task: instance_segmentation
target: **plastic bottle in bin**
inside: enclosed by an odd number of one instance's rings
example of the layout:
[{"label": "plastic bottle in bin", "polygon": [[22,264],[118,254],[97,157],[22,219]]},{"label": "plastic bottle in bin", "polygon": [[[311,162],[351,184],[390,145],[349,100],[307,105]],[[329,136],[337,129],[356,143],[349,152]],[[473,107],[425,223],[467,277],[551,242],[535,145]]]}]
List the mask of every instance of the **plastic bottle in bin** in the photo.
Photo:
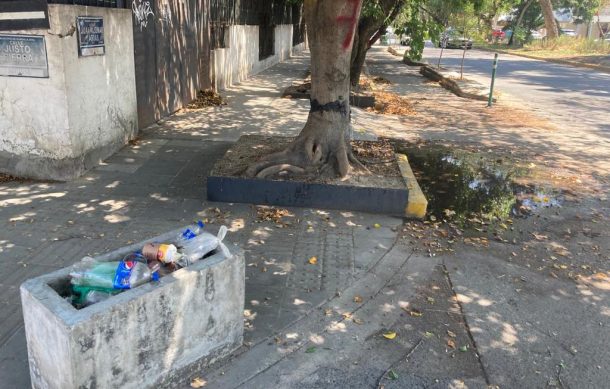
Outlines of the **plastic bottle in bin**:
[{"label": "plastic bottle in bin", "polygon": [[193,224],[190,225],[179,234],[176,239],[176,243],[179,247],[185,244],[185,243],[194,238],[202,232],[205,224],[200,220]]},{"label": "plastic bottle in bin", "polygon": [[71,302],[78,307],[85,307],[107,299],[121,292],[122,291],[112,288],[107,288],[87,286],[77,285],[72,285],[72,293]]},{"label": "plastic bottle in bin", "polygon": [[152,269],[144,262],[134,260],[133,253],[122,261],[100,262],[96,261],[89,257],[84,258],[82,262],[77,264],[72,272],[70,272],[71,282],[74,285],[88,286],[100,288],[119,289],[128,289],[133,288],[153,280],[158,280],[158,273]]},{"label": "plastic bottle in bin", "polygon": [[217,235],[218,236],[205,232],[201,232],[200,234],[186,242],[182,247],[181,252],[182,256],[179,261],[180,266],[188,266],[204,257],[204,256],[218,247],[226,235],[227,230],[227,226],[221,226]]}]

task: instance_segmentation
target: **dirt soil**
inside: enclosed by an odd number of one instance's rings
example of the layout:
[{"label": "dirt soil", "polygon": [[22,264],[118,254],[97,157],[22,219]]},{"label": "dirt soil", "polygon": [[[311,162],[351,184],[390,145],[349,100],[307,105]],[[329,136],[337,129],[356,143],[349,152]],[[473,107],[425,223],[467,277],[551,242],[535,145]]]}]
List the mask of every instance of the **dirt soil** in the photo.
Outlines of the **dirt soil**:
[{"label": "dirt soil", "polygon": [[0,183],[15,182],[27,182],[31,181],[30,179],[19,177],[13,176],[9,174],[0,173]]},{"label": "dirt soil", "polygon": [[[394,151],[390,143],[386,139],[378,142],[366,141],[353,141],[352,146],[356,157],[369,169],[369,173],[354,172],[343,179],[338,179],[330,181],[319,178],[308,178],[307,180],[287,174],[280,173],[268,178],[274,180],[288,180],[303,181],[313,183],[342,185],[364,187],[379,187],[397,189],[404,189],[406,185],[402,176],[394,155]],[[245,177],[244,172],[249,165],[257,161],[263,156],[284,149],[295,138],[287,137],[269,137],[253,135],[249,136],[242,136],[238,142],[228,150],[224,157],[216,163],[210,175],[215,176],[228,176]]]}]

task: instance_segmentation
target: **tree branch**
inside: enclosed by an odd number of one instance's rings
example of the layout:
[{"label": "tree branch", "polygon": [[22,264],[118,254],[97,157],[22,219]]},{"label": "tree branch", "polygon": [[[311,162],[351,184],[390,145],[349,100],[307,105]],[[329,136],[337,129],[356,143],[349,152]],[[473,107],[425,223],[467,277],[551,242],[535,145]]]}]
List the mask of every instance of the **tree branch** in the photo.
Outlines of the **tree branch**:
[{"label": "tree branch", "polygon": [[446,24],[446,22],[439,17],[438,16],[427,9],[422,5],[419,5],[420,9],[427,13],[430,17],[439,24],[443,26],[447,25]]}]

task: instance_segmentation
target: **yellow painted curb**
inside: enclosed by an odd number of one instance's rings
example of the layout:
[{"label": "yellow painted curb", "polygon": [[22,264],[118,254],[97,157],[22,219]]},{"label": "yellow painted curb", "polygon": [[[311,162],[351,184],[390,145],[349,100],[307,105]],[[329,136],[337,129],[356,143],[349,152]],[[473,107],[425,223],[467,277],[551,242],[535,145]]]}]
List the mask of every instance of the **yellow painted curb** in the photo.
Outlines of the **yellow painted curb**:
[{"label": "yellow painted curb", "polygon": [[396,153],[395,155],[401,174],[405,180],[408,191],[408,200],[404,217],[423,219],[426,214],[428,202],[423,193],[419,185],[409,164],[407,156],[403,154]]}]

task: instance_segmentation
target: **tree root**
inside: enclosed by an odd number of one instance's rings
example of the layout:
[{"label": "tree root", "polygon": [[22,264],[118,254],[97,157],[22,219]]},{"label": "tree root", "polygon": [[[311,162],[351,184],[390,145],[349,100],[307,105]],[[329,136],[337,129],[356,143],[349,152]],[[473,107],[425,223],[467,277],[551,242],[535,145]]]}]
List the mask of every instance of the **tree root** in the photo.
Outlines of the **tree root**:
[{"label": "tree root", "polygon": [[311,140],[307,139],[306,140],[296,141],[284,150],[265,156],[259,161],[249,166],[245,171],[245,175],[249,177],[265,178],[283,172],[291,173],[295,175],[303,176],[322,177],[346,177],[351,169],[359,172],[368,173],[369,171],[356,157],[350,147],[346,146],[344,143],[340,143],[336,149],[331,152],[327,151],[325,157],[323,154],[323,148]]},{"label": "tree root", "polygon": [[262,170],[256,174],[256,178],[264,178],[271,175],[279,173],[283,171],[289,172],[297,174],[301,174],[305,173],[305,169],[300,167],[289,164],[280,164],[276,165],[273,165]]}]

